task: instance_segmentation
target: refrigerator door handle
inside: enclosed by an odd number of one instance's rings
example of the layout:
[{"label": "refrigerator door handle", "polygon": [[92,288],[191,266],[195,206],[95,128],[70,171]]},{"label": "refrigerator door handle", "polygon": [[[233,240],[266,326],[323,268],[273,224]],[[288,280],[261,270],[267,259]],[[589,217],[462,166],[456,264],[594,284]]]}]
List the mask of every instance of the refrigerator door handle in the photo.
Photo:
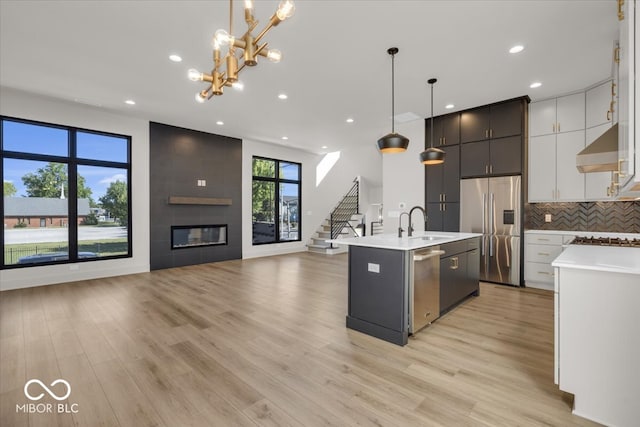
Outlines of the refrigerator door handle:
[{"label": "refrigerator door handle", "polygon": [[485,230],[486,220],[487,202],[486,193],[483,193],[482,196],[482,234],[486,234],[486,228]]},{"label": "refrigerator door handle", "polygon": [[495,232],[494,225],[494,193],[490,193],[489,213],[490,213],[489,217],[490,223],[489,227],[490,231],[489,244],[489,255],[490,257],[494,256],[493,249],[493,238],[492,238]]}]

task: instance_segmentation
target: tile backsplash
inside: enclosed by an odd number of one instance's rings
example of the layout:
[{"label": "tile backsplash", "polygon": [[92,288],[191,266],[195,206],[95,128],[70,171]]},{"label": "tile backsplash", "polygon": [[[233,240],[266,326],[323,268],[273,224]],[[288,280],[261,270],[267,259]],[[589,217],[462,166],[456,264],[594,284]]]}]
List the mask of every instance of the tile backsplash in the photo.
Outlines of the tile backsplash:
[{"label": "tile backsplash", "polygon": [[[622,201],[620,202],[590,202],[568,203],[531,203],[525,205],[525,229],[556,230],[573,230],[580,231],[640,233],[640,201]],[[545,222],[545,214],[551,214],[552,222]]]}]

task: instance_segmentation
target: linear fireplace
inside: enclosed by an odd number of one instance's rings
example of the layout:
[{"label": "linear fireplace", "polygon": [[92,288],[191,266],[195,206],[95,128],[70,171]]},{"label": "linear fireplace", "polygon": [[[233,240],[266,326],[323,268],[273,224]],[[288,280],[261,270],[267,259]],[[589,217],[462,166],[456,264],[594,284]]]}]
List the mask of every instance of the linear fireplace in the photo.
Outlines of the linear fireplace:
[{"label": "linear fireplace", "polygon": [[218,224],[216,225],[198,225],[176,226],[171,226],[171,249],[180,249],[196,247],[219,245],[227,245],[227,224],[222,225]]}]

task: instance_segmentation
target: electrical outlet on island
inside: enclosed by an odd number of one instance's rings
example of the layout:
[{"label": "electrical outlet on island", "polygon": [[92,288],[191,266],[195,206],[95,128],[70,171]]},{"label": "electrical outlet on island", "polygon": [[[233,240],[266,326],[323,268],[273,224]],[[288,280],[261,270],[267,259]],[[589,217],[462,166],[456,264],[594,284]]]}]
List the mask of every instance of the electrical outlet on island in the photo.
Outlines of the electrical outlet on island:
[{"label": "electrical outlet on island", "polygon": [[546,223],[550,223],[552,220],[552,215],[550,214],[545,214],[545,221]]}]

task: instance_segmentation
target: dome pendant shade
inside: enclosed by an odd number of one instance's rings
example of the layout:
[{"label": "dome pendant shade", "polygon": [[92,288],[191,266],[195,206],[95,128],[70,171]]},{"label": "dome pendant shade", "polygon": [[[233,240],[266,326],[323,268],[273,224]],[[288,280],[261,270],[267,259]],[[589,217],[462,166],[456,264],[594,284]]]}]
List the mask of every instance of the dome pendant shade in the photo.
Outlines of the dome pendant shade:
[{"label": "dome pendant shade", "polygon": [[394,91],[394,61],[395,55],[400,50],[396,47],[392,47],[387,50],[387,52],[391,57],[392,61],[391,74],[391,100],[392,112],[391,116],[392,124],[392,132],[384,136],[377,141],[379,151],[384,154],[394,153],[398,153],[406,151],[409,143],[409,138],[395,132],[395,126],[394,128],[395,120]]},{"label": "dome pendant shade", "polygon": [[443,164],[445,157],[445,152],[440,149],[431,147],[424,151],[420,153],[420,160],[422,164],[427,165],[432,165]]},{"label": "dome pendant shade", "polygon": [[377,142],[380,152],[385,153],[397,153],[406,151],[409,143],[409,139],[402,135],[397,133],[389,133],[378,140]]},{"label": "dome pendant shade", "polygon": [[441,164],[444,162],[446,153],[443,150],[433,147],[434,133],[433,103],[433,86],[437,81],[438,79],[432,78],[427,81],[431,88],[431,140],[430,147],[424,151],[420,153],[419,157],[421,163],[428,166]]}]

